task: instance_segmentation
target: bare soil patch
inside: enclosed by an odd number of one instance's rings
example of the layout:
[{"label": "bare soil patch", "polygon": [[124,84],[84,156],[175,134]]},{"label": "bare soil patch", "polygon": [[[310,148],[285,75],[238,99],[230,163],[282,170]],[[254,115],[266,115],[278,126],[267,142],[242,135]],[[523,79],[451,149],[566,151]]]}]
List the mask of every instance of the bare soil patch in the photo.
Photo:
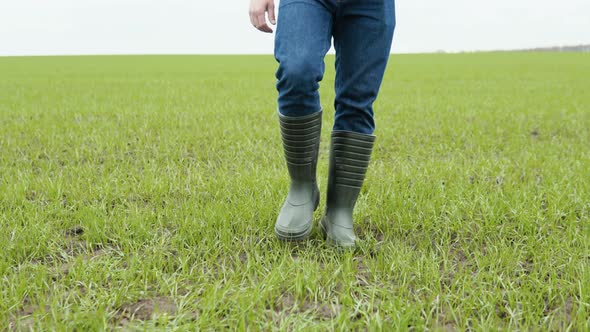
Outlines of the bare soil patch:
[{"label": "bare soil patch", "polygon": [[122,305],[117,311],[118,313],[118,325],[122,326],[127,325],[130,321],[135,320],[146,321],[152,319],[156,313],[170,315],[172,316],[176,314],[178,309],[173,299],[169,297],[161,296],[151,298],[141,299],[135,302]]},{"label": "bare soil patch", "polygon": [[307,298],[303,299],[302,301],[298,301],[292,293],[285,292],[275,300],[274,311],[281,314],[295,314],[309,312],[313,314],[317,318],[321,320],[326,320],[333,319],[339,313],[339,306],[331,303],[324,303]]}]

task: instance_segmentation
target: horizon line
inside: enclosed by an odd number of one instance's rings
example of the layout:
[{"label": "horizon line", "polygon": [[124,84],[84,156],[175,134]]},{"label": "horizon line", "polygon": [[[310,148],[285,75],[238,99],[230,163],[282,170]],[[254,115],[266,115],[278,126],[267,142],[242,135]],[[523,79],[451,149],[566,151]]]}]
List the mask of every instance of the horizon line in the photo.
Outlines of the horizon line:
[{"label": "horizon line", "polygon": [[[57,57],[80,56],[273,56],[273,53],[190,53],[186,52],[170,53],[149,52],[147,53],[116,52],[112,53],[58,53],[36,54],[25,53],[19,54],[0,54],[0,57]],[[390,55],[415,55],[438,54],[454,54],[477,53],[490,53],[515,52],[590,52],[590,44],[577,44],[575,45],[549,46],[515,49],[464,50],[452,51],[442,50],[418,52],[391,52]],[[333,51],[325,55],[334,55]]]}]

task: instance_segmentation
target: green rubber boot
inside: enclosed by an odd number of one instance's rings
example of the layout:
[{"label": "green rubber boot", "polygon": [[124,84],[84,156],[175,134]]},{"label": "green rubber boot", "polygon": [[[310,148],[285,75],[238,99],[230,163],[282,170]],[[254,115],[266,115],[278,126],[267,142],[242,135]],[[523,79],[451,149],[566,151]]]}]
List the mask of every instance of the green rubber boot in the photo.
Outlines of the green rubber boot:
[{"label": "green rubber boot", "polygon": [[356,237],[353,226],[353,210],[365,177],[375,139],[375,136],[348,131],[332,131],[331,140],[326,211],[320,223],[322,232],[330,244],[340,247],[349,248],[355,248]]},{"label": "green rubber boot", "polygon": [[293,241],[305,240],[309,235],[313,226],[313,214],[319,203],[319,191],[316,180],[316,169],[320,139],[322,112],[320,111],[313,114],[301,117],[290,117],[279,115],[280,128],[288,170],[291,180],[289,192],[285,202],[278,216],[275,227],[275,233],[280,240]]}]

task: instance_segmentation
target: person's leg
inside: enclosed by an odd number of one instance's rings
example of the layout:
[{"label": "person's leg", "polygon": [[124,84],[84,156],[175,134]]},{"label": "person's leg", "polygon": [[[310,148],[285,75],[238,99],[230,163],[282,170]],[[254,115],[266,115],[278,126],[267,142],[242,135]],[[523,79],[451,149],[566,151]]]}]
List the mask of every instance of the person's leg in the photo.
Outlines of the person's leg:
[{"label": "person's leg", "polygon": [[274,55],[279,65],[278,70],[276,71],[279,113],[285,116],[302,116],[317,112],[321,109],[318,92],[319,84],[324,74],[324,58],[331,45],[331,41],[333,17],[333,6],[330,5],[330,1],[316,0],[282,0],[279,6]]},{"label": "person's leg", "polygon": [[372,134],[375,127],[373,116],[373,105],[378,93],[389,57],[395,23],[395,15],[394,0],[351,0],[343,3],[334,23],[334,44],[336,51],[336,77],[335,84],[336,96],[334,105],[336,111],[333,129],[351,131],[367,134]]},{"label": "person's leg", "polygon": [[356,238],[353,226],[353,210],[364,180],[375,138],[372,134],[375,128],[372,105],[376,98],[389,56],[395,23],[394,0],[351,0],[342,3],[334,24],[334,43],[336,51],[336,81],[335,120],[331,140],[326,211],[321,223],[321,229],[331,243],[343,247],[354,247]]},{"label": "person's leg", "polygon": [[278,23],[275,41],[275,58],[280,63],[276,74],[277,80],[279,121],[284,150],[291,182],[288,194],[275,224],[275,233],[280,240],[303,240],[310,234],[313,224],[313,213],[319,202],[319,192],[316,180],[316,170],[321,128],[321,109],[318,92],[319,84],[324,72],[324,57],[331,44],[332,20],[332,13],[329,6],[321,0],[282,0],[279,7]]}]

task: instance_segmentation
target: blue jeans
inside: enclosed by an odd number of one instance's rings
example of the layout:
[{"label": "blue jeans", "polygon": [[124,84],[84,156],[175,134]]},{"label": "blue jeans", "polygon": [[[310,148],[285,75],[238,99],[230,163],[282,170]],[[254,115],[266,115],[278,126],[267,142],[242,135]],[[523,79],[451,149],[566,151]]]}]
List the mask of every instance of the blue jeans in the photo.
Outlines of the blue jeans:
[{"label": "blue jeans", "polygon": [[325,69],[324,58],[331,45],[333,37],[336,54],[335,103],[335,120],[333,129],[351,131],[367,134],[372,134],[374,130],[373,105],[378,93],[389,56],[395,24],[395,15],[394,0],[281,0],[279,5],[278,24],[275,39],[275,58],[280,63],[276,73],[277,83],[279,113],[286,116],[304,116],[321,110],[318,88]]}]

